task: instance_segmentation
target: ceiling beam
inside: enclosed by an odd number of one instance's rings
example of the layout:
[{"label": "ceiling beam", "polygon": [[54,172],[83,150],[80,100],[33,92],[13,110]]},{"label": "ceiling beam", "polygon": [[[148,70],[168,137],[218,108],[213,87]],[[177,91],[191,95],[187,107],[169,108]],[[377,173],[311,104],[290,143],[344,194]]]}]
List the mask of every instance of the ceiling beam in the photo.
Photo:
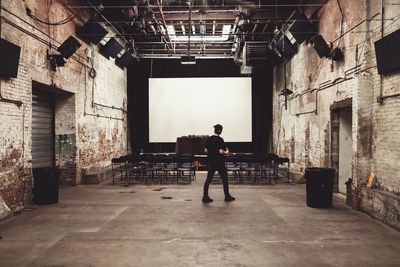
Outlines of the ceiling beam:
[{"label": "ceiling beam", "polygon": [[[219,12],[217,10],[204,13],[197,12],[192,13],[192,20],[198,20],[202,19],[205,20],[218,21],[235,20],[236,16],[235,16],[234,12]],[[252,16],[251,20],[268,21],[275,20],[276,16],[274,10],[262,10],[257,12]],[[168,12],[168,13],[164,12],[164,14],[166,21],[183,21],[187,20],[187,12],[183,13],[179,12],[180,13],[172,13]],[[285,10],[279,11],[277,19],[281,21],[285,21],[289,17],[293,10]],[[156,17],[161,20],[161,15],[155,12]]]}]

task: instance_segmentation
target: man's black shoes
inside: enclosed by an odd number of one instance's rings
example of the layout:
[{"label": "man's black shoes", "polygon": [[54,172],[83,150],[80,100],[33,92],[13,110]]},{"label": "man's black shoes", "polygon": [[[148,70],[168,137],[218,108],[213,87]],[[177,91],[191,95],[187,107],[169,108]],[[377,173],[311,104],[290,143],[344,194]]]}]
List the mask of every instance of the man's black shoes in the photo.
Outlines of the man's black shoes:
[{"label": "man's black shoes", "polygon": [[[213,199],[209,198],[211,197],[206,196],[202,198],[202,202],[205,203],[209,203],[213,202]],[[225,202],[230,202],[235,200],[235,198],[229,195],[230,196],[225,197]]]},{"label": "man's black shoes", "polygon": [[225,202],[230,202],[235,200],[235,198],[229,195],[230,196],[225,197]]},{"label": "man's black shoes", "polygon": [[205,196],[202,198],[202,202],[205,203],[209,203],[213,202],[213,199],[209,198],[211,197]]}]

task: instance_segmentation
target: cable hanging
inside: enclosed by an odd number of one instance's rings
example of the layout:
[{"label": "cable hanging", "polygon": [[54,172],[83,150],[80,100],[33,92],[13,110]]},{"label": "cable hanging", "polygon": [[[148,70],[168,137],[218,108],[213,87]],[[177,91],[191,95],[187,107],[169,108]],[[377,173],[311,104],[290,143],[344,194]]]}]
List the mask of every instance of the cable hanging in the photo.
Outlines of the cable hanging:
[{"label": "cable hanging", "polygon": [[65,24],[71,21],[79,15],[82,11],[82,9],[80,10],[76,13],[74,13],[69,17],[58,22],[50,22],[44,21],[34,15],[33,15],[31,10],[27,8],[27,14],[30,18],[34,19],[34,20],[46,25],[53,26],[60,26]]}]

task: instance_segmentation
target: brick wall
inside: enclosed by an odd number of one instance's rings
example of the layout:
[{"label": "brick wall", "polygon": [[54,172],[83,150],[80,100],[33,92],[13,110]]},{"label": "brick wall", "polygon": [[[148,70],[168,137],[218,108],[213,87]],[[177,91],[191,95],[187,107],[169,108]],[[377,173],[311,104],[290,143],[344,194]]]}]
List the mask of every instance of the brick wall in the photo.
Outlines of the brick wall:
[{"label": "brick wall", "polygon": [[[48,1],[29,0],[23,1],[1,0],[2,5],[10,12],[2,11],[1,15],[5,18],[1,26],[1,37],[21,47],[18,78],[0,80],[2,97],[22,101],[23,105],[19,107],[13,104],[0,102],[0,194],[9,207],[15,212],[30,203],[32,188],[32,140],[32,85],[52,91],[55,96],[55,131],[56,165],[62,183],[73,184],[80,183],[82,169],[94,166],[108,167],[111,158],[127,153],[127,118],[125,112],[118,109],[125,110],[127,105],[127,80],[126,71],[116,66],[113,59],[108,59],[99,54],[97,46],[87,44],[80,40],[82,45],[73,57],[68,60],[64,67],[59,68],[55,71],[51,70],[46,56],[48,49],[51,54],[56,53],[55,48],[49,48],[48,41],[57,47],[71,35],[75,35],[75,27],[84,23],[91,15],[85,10],[70,22],[61,26],[47,26],[33,20],[26,15],[26,7],[35,15],[43,20],[47,20]],[[63,1],[53,0],[49,12],[49,21],[53,22],[62,20],[71,15]],[[87,73],[92,66],[97,70],[97,77],[92,80]],[[73,0],[67,2],[73,5]],[[91,49],[87,54],[85,49]],[[88,53],[91,59],[86,59]]]},{"label": "brick wall", "polygon": [[[399,210],[392,207],[398,207],[398,196],[400,192],[399,162],[400,154],[400,142],[398,135],[400,128],[400,97],[386,98],[381,105],[377,100],[381,89],[381,78],[377,73],[374,45],[375,41],[381,38],[380,1],[365,0],[361,1],[340,0],[344,15],[342,32],[345,32],[364,20],[370,18],[379,13],[374,19],[366,21],[346,34],[340,39],[332,43],[334,47],[338,46],[344,51],[345,59],[341,62],[333,62],[327,58],[320,59],[312,47],[306,44],[299,45],[298,51],[287,63],[287,86],[295,93],[288,98],[288,110],[285,110],[283,98],[278,92],[283,88],[283,65],[277,66],[274,71],[274,95],[273,148],[276,153],[291,158],[294,171],[304,172],[305,168],[312,166],[321,167],[334,167],[338,158],[333,152],[335,138],[332,138],[332,129],[335,130],[337,122],[332,122],[331,108],[333,103],[352,98],[353,134],[352,160],[355,202],[354,208],[360,209],[392,226],[399,228]],[[319,33],[330,43],[340,36],[341,15],[336,0],[331,0],[314,15],[318,18]],[[384,35],[400,29],[400,9],[396,0],[385,0]],[[400,93],[400,72],[382,76],[383,95]],[[379,184],[373,193],[364,189],[370,171],[375,173]],[[306,9],[306,13],[310,17],[312,12]]]}]

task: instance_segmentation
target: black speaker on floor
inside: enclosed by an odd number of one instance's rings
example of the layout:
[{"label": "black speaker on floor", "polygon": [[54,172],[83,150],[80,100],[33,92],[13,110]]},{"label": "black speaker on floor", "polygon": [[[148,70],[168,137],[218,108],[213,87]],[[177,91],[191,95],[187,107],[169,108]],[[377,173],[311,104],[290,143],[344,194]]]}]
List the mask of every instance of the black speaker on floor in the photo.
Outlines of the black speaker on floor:
[{"label": "black speaker on floor", "polygon": [[276,46],[280,54],[284,57],[289,58],[296,52],[296,48],[290,41],[286,36],[282,36],[277,42],[277,44]]},{"label": "black speaker on floor", "polygon": [[123,50],[123,46],[113,37],[102,47],[101,48],[101,53],[107,57],[111,57],[114,58]]},{"label": "black speaker on floor", "polygon": [[115,63],[119,66],[123,68],[124,67],[128,67],[134,64],[135,60],[135,59],[131,53],[127,52],[120,57],[121,58],[116,58]]},{"label": "black speaker on floor", "polygon": [[319,34],[311,38],[311,42],[314,48],[318,54],[320,58],[327,57],[329,57],[331,52],[331,49],[322,36],[322,35]]},{"label": "black speaker on floor", "polygon": [[305,170],[306,188],[306,198],[307,206],[317,208],[331,208],[332,206],[333,183],[335,174],[335,169],[325,168],[308,168]]},{"label": "black speaker on floor", "polygon": [[289,28],[290,33],[291,33],[296,40],[296,42],[300,44],[306,40],[310,39],[311,37],[315,35],[315,32],[311,23],[304,14],[298,14],[297,18]]},{"label": "black speaker on floor", "polygon": [[54,172],[52,168],[36,168],[32,170],[33,174],[33,182],[34,180],[33,189],[33,203],[42,205],[46,204],[53,204],[58,203],[59,199],[59,190],[58,181],[55,176]]},{"label": "black speaker on floor", "polygon": [[1,57],[0,64],[0,77],[12,77],[16,78],[18,74],[19,61],[21,48],[18,46],[4,39],[0,39],[0,53]]},{"label": "black speaker on floor", "polygon": [[70,58],[77,50],[81,45],[78,40],[71,36],[67,39],[67,40],[63,42],[57,50],[62,56],[66,59]]},{"label": "black speaker on floor", "polygon": [[388,74],[400,69],[400,51],[399,53],[400,45],[400,30],[398,30],[386,36],[379,40],[374,43],[377,63],[378,73],[381,74]]},{"label": "black speaker on floor", "polygon": [[77,28],[76,32],[77,36],[83,40],[88,43],[92,43],[97,45],[108,33],[108,31],[104,28],[97,22],[92,21],[88,21],[86,24],[79,28]]}]

